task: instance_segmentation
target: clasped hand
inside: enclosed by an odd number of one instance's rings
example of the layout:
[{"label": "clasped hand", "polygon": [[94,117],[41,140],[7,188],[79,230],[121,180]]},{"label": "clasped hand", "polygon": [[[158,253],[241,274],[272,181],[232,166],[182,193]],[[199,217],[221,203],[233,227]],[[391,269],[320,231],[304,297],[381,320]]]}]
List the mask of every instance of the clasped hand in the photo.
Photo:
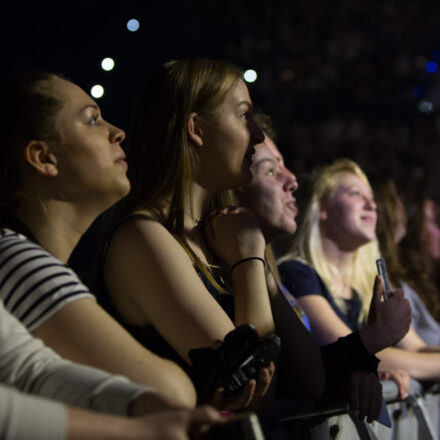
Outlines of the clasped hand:
[{"label": "clasped hand", "polygon": [[266,245],[264,237],[257,219],[251,211],[245,208],[239,207],[224,207],[226,208],[210,213],[205,217],[203,222],[205,238],[210,248],[214,253],[219,258],[230,267],[239,260],[250,257],[257,257],[264,258],[265,245]]}]

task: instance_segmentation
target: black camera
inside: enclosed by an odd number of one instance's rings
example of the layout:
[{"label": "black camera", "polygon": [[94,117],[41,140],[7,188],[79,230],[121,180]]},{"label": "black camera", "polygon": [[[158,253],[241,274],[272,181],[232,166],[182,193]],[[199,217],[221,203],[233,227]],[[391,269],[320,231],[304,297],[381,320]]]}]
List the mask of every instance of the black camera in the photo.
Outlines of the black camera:
[{"label": "black camera", "polygon": [[274,334],[260,338],[253,325],[243,325],[236,328],[225,336],[224,341],[216,348],[201,348],[189,350],[189,356],[193,365],[192,372],[192,377],[199,390],[212,394],[218,386],[224,387],[224,395],[229,398],[238,395],[250,379],[257,379],[261,368],[268,366],[270,362],[275,361],[279,356],[281,345],[280,338]]}]

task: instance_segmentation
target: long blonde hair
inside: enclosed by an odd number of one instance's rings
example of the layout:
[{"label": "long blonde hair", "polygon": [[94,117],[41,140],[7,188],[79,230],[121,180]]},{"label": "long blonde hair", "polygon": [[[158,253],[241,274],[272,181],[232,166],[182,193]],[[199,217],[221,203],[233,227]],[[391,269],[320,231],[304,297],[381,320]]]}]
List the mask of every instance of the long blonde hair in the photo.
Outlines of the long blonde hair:
[{"label": "long blonde hair", "polygon": [[[323,248],[320,224],[320,209],[327,204],[337,185],[340,174],[346,172],[354,174],[371,188],[367,178],[365,174],[356,163],[348,159],[339,159],[329,165],[318,170],[314,174],[311,199],[305,211],[304,218],[291,251],[281,261],[293,258],[299,259],[313,267],[324,281],[337,305],[344,310],[346,304],[333,289],[332,281],[338,270],[334,264],[326,258]],[[351,287],[357,291],[361,298],[361,312],[359,318],[360,323],[365,322],[369,309],[376,270],[375,261],[380,256],[377,239],[358,248],[354,253],[353,263],[348,278]]]}]

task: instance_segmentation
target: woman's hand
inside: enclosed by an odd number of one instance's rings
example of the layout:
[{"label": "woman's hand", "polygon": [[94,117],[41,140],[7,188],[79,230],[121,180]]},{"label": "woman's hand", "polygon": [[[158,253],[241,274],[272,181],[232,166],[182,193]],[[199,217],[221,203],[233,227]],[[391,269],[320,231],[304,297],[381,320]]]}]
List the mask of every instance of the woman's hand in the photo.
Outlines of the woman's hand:
[{"label": "woman's hand", "polygon": [[374,373],[361,371],[353,371],[348,373],[347,377],[343,384],[343,394],[346,398],[352,411],[358,414],[360,421],[367,417],[367,422],[371,423],[371,422],[379,417],[382,400],[382,387],[378,379]]},{"label": "woman's hand", "polygon": [[224,389],[220,387],[216,389],[211,404],[218,409],[235,410],[242,410],[251,406],[257,405],[260,399],[267,393],[275,372],[275,365],[272,361],[267,367],[261,369],[260,371],[258,380],[250,379],[241,393],[237,396],[233,398],[226,398],[224,395]]},{"label": "woman's hand", "polygon": [[257,257],[264,258],[265,244],[265,240],[258,221],[252,212],[246,208],[238,207],[227,207],[209,214],[205,217],[203,225],[205,237],[211,250],[230,267],[239,260],[250,257]]},{"label": "woman's hand", "polygon": [[402,370],[388,369],[378,370],[379,380],[390,380],[396,383],[398,387],[398,397],[402,400],[407,398],[408,396],[410,384],[410,377],[408,373]]},{"label": "woman's hand", "polygon": [[361,337],[368,352],[373,354],[395,344],[405,336],[409,329],[411,321],[411,311],[409,303],[405,298],[401,289],[396,289],[390,292],[388,300],[382,301],[382,295],[384,290],[383,283],[380,277],[376,275],[373,291],[373,296],[371,301],[368,319],[368,326],[360,331]]}]

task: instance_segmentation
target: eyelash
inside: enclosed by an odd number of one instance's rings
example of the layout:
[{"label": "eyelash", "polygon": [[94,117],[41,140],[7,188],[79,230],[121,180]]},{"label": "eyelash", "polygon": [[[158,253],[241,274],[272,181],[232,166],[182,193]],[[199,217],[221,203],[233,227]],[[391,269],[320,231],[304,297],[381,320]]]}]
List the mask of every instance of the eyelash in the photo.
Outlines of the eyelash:
[{"label": "eyelash", "polygon": [[90,119],[88,123],[90,125],[97,125],[97,120],[99,116],[100,115],[96,115]]},{"label": "eyelash", "polygon": [[251,118],[252,114],[252,112],[251,111],[247,111],[242,114],[241,115],[242,118],[247,121]]}]

